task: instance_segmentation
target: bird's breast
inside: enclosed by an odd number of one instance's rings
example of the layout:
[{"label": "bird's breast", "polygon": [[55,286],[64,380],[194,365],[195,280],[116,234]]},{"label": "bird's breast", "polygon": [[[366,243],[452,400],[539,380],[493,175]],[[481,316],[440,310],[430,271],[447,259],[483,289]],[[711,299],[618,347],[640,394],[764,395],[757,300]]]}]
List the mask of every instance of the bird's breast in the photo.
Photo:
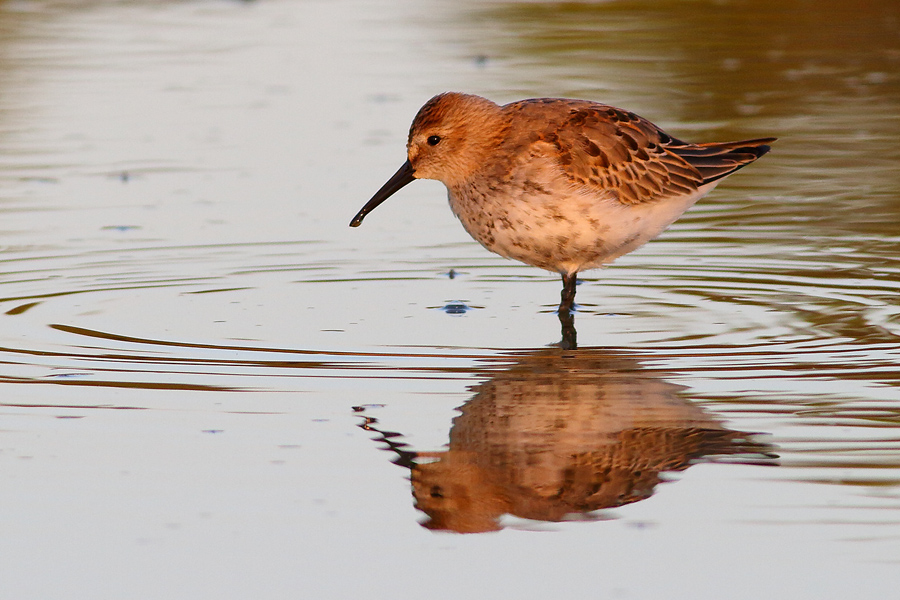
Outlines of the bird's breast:
[{"label": "bird's breast", "polygon": [[476,181],[448,189],[450,206],[468,233],[487,249],[502,256],[554,272],[571,273],[604,265],[656,237],[707,191],[635,205],[622,204],[612,193],[588,193],[567,183],[533,181],[500,183],[492,180],[483,182]]}]

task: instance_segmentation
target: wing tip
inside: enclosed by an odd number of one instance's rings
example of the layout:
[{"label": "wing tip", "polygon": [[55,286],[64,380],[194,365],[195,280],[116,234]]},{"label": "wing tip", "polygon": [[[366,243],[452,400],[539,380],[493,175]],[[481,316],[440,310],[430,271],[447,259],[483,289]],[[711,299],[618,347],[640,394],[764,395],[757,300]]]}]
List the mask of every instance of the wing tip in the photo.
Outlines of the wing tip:
[{"label": "wing tip", "polygon": [[778,138],[768,137],[733,142],[701,144],[682,147],[670,147],[669,149],[703,174],[710,173],[703,177],[702,185],[717,181],[754,162],[771,150],[771,146]]}]

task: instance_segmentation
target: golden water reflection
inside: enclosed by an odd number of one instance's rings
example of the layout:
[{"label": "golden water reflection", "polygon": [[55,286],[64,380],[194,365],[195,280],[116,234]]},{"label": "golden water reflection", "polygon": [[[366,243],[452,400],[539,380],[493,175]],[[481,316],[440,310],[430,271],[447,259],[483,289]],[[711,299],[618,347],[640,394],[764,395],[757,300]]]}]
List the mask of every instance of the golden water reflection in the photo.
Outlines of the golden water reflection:
[{"label": "golden water reflection", "polygon": [[649,498],[668,472],[683,471],[695,463],[730,457],[729,461],[776,464],[770,446],[754,440],[750,434],[730,429],[681,394],[683,387],[668,382],[658,374],[641,369],[636,359],[599,350],[572,352],[550,349],[517,355],[511,366],[493,374],[473,388],[474,394],[461,408],[450,429],[448,449],[434,453],[408,450],[397,433],[384,431],[375,418],[367,416],[362,428],[379,433],[379,439],[397,456],[393,462],[410,469],[415,506],[426,514],[425,528],[468,533],[501,530],[504,515],[549,522],[599,518],[588,513]]}]

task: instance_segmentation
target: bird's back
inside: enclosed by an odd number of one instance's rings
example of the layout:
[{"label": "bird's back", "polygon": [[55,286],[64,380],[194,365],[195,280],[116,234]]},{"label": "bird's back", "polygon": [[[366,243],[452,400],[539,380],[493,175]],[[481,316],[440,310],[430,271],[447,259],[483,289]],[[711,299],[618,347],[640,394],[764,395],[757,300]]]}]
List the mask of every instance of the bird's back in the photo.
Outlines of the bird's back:
[{"label": "bird's back", "polygon": [[520,147],[528,143],[546,142],[555,147],[561,170],[573,183],[605,192],[613,192],[624,204],[636,204],[657,200],[663,197],[694,192],[699,188],[720,179],[749,164],[769,151],[773,138],[767,138],[725,143],[691,144],[672,137],[651,122],[629,111],[589,101],[551,98],[540,98],[515,102],[502,107],[512,123],[527,123],[527,127],[511,128],[509,145]]}]

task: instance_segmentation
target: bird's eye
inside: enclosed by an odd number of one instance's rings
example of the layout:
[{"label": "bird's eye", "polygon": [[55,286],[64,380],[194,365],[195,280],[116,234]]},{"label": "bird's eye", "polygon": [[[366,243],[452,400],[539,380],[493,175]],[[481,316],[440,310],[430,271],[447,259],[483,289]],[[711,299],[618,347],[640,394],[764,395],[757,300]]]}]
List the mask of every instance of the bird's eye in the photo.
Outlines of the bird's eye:
[{"label": "bird's eye", "polygon": [[436,135],[432,135],[427,138],[427,143],[432,146],[436,146],[441,140],[441,137]]}]

